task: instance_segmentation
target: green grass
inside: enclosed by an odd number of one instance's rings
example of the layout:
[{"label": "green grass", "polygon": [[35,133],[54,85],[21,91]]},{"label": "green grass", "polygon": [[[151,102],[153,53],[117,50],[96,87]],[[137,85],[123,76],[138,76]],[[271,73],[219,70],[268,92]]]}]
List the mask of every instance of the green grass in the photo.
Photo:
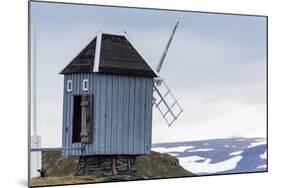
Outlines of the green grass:
[{"label": "green grass", "polygon": [[86,176],[49,176],[51,177],[46,177],[42,178],[38,177],[39,178],[32,178],[32,186],[40,186],[55,185],[70,184],[89,183],[94,183],[101,182],[110,181],[110,177],[104,177]]},{"label": "green grass", "polygon": [[145,156],[141,156],[137,158],[137,162],[139,169],[139,174],[140,174],[147,177],[168,178],[173,177],[194,176],[195,175],[186,170],[182,167],[179,164],[178,160],[174,157],[168,154],[163,154],[156,152],[152,151],[150,155]]},{"label": "green grass", "polygon": [[77,166],[79,161],[79,157],[66,157],[62,156],[60,152],[43,152],[42,155],[42,164],[44,169],[47,169],[46,174],[46,176],[74,176],[76,167]]}]

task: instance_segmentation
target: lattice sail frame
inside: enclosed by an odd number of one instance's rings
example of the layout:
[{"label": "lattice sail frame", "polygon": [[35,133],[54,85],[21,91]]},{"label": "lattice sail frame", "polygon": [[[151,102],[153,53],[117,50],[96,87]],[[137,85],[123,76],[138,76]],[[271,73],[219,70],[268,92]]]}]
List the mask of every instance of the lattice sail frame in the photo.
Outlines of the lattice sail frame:
[{"label": "lattice sail frame", "polygon": [[153,92],[154,96],[153,105],[155,105],[157,107],[161,114],[164,120],[165,120],[169,127],[171,126],[183,111],[182,107],[181,107],[169,88],[168,87],[164,81],[165,80],[155,80],[154,83]]}]

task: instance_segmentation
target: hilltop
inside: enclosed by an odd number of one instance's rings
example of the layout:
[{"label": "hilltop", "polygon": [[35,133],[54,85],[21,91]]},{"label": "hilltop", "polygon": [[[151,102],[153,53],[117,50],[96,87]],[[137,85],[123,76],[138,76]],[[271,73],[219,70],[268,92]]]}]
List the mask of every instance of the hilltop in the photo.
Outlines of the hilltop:
[{"label": "hilltop", "polygon": [[181,177],[196,176],[179,165],[178,159],[168,154],[164,154],[152,151],[150,155],[142,156],[137,157],[138,176],[119,176],[115,177],[111,176],[75,176],[75,171],[79,161],[79,157],[66,157],[62,156],[60,152],[42,152],[42,158],[43,168],[46,169],[46,176],[43,178],[32,178],[32,186],[53,185],[66,184],[89,183],[102,182],[119,181],[123,181],[145,179],[157,179],[162,178]]}]

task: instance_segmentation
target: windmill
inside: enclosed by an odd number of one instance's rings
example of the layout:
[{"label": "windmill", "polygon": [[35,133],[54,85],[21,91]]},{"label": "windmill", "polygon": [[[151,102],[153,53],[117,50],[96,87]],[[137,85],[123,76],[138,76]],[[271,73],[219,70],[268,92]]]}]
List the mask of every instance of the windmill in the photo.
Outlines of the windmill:
[{"label": "windmill", "polygon": [[[96,173],[110,174],[117,175],[116,169],[119,169],[118,173],[130,174],[132,170],[130,166],[136,165],[136,157],[142,155],[147,155],[151,153],[152,139],[152,112],[153,105],[155,105],[168,125],[171,126],[179,116],[183,110],[162,77],[158,76],[179,23],[178,20],[173,29],[170,37],[158,64],[156,71],[152,69],[136,49],[128,36],[111,33],[99,32],[95,38],[59,73],[64,76],[63,92],[62,148],[32,148],[31,151],[62,151],[62,155],[67,156],[79,156],[79,163],[76,170],[76,174],[81,175]],[[126,168],[120,169],[123,163],[126,160],[130,165]],[[97,166],[97,168],[87,168],[91,166]],[[107,163],[108,160],[113,163]]]},{"label": "windmill", "polygon": [[[168,125],[170,127],[175,121],[183,111],[182,107],[181,107],[169,88],[162,77],[157,77],[155,78],[154,79],[154,83],[153,92],[154,96],[153,105],[155,105]],[[166,46],[161,57],[156,69],[157,72],[159,73],[161,69],[168,51],[173,38],[177,28],[179,24],[179,20],[178,20],[175,25],[170,36]]]}]

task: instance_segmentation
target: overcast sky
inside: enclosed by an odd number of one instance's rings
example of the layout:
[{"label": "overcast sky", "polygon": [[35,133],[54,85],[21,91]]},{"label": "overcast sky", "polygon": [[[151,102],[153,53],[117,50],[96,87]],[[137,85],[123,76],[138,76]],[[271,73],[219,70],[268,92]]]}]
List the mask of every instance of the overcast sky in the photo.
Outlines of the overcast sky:
[{"label": "overcast sky", "polygon": [[42,137],[42,144],[46,147],[52,147],[61,146],[62,122],[63,76],[58,74],[85,46],[89,42],[94,38],[98,31],[113,33],[123,33],[125,29],[137,49],[143,57],[152,67],[156,67],[175,23],[180,17],[180,23],[160,73],[185,111],[182,114],[172,127],[167,127],[159,112],[154,108],[153,115],[153,143],[208,139],[213,138],[266,136],[266,17],[261,17],[215,14],[170,11],[89,6],[59,4],[37,3],[32,2],[31,11],[31,18],[32,28],[36,20],[36,29],[37,97],[37,116],[38,132]]}]

